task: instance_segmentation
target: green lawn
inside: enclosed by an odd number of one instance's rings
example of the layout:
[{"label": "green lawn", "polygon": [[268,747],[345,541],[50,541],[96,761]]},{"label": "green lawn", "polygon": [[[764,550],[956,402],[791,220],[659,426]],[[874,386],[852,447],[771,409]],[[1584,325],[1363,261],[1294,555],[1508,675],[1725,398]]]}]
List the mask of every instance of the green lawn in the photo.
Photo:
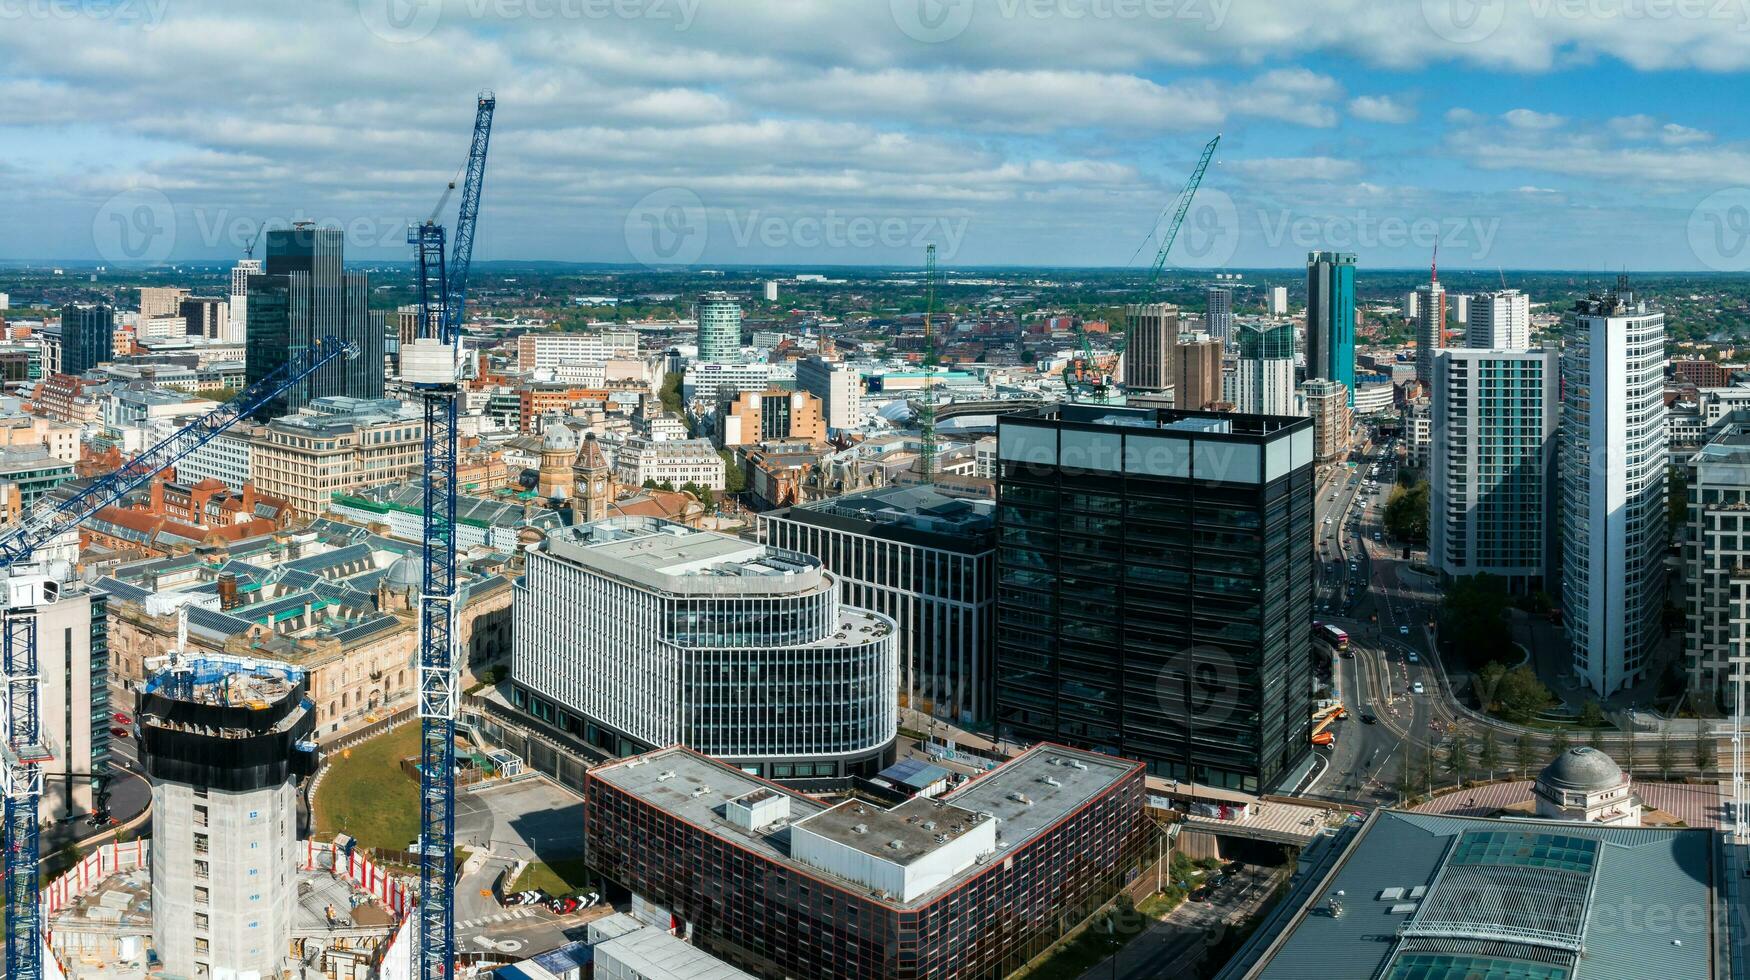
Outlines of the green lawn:
[{"label": "green lawn", "polygon": [[514,892],[535,889],[540,889],[554,896],[568,895],[585,888],[592,880],[582,858],[556,859],[552,864],[540,862],[531,863],[508,890]]},{"label": "green lawn", "polygon": [[420,754],[420,725],[410,722],[352,748],[346,757],[337,754],[330,759],[331,767],[320,786],[313,806],[317,834],[347,833],[363,847],[403,850],[420,835],[419,785],[400,770],[400,759]]},{"label": "green lawn", "polygon": [[1096,925],[1084,930],[1072,939],[1058,946],[1032,968],[1015,974],[1012,980],[1076,980],[1089,970],[1111,957],[1139,933],[1121,930],[1114,935],[1108,935]]}]

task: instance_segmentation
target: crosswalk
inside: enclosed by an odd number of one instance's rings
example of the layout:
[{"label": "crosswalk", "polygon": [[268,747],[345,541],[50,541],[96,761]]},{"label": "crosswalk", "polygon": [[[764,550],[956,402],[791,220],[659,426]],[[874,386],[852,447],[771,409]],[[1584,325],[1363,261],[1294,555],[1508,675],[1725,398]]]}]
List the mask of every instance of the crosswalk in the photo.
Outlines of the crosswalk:
[{"label": "crosswalk", "polygon": [[457,923],[455,927],[458,931],[527,918],[535,914],[535,909],[531,907],[517,907],[492,915]]}]

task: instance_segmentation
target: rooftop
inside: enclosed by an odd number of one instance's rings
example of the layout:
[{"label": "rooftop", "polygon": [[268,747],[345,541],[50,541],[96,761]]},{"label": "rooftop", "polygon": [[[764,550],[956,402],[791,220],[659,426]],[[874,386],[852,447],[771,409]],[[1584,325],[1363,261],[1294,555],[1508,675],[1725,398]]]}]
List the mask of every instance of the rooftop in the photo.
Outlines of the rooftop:
[{"label": "rooftop", "polygon": [[548,553],[606,575],[668,593],[725,592],[806,592],[826,583],[820,563],[814,558],[725,535],[659,519],[642,517],[618,517],[553,531],[547,542]]},{"label": "rooftop", "polygon": [[[1037,746],[935,800],[914,799],[887,811],[872,803],[849,801],[831,807],[817,799],[750,776],[732,766],[677,746],[593,768],[591,776],[683,821],[771,860],[862,895],[870,891],[866,886],[791,857],[792,827],[803,825],[814,834],[898,864],[910,863],[993,820],[997,853],[1022,848],[1141,768],[1139,764],[1095,753],[1048,744]],[[725,820],[724,803],[763,790],[789,796],[789,819],[752,831]],[[982,861],[961,869],[911,900],[883,899],[894,907],[916,907],[993,866]],[[898,850],[887,846],[894,840],[902,841]]]},{"label": "rooftop", "polygon": [[994,526],[994,504],[986,501],[973,501],[946,495],[929,486],[888,487],[827,499],[793,508],[791,512],[804,521],[807,513],[829,514],[874,525],[895,526],[926,532],[959,535],[988,533]]},{"label": "rooftop", "polygon": [[1222,433],[1245,437],[1276,436],[1303,427],[1310,428],[1313,422],[1309,418],[1181,410],[1052,403],[1030,412],[1006,416],[1002,424],[1047,421],[1099,426],[1165,430],[1210,431],[1212,422]]}]

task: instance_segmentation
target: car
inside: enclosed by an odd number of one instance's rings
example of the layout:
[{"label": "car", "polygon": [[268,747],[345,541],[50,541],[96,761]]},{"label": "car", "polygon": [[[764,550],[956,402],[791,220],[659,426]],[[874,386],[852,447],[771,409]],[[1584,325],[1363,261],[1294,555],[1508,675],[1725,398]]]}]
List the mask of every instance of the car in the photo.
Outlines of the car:
[{"label": "car", "polygon": [[1410,632],[1408,625],[1399,625],[1399,632],[1400,636],[1408,636]]},{"label": "car", "polygon": [[1201,903],[1208,902],[1210,897],[1211,889],[1207,886],[1202,886],[1192,891],[1189,896],[1190,901]]},{"label": "car", "polygon": [[126,728],[118,727],[112,727],[110,730],[111,735],[117,738],[126,739],[130,737],[130,733]]},{"label": "car", "polygon": [[1426,693],[1423,683],[1419,681],[1412,683],[1411,688],[1412,693],[1419,695]]},{"label": "car", "polygon": [[1413,650],[1407,653],[1407,661],[1412,664],[1419,663],[1419,654]]},{"label": "car", "polygon": [[120,725],[130,725],[132,721],[131,717],[127,714],[123,712],[117,712],[112,715],[113,721]]},{"label": "car", "polygon": [[1360,715],[1361,722],[1365,725],[1372,725],[1377,723],[1377,718],[1374,714],[1365,712]]}]

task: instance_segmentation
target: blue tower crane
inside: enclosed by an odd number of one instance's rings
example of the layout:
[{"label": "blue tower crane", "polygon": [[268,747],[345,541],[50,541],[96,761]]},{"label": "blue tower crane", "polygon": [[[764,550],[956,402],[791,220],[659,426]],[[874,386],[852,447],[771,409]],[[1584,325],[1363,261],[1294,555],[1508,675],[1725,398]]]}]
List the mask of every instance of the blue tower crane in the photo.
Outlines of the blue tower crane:
[{"label": "blue tower crane", "polygon": [[39,672],[36,628],[39,609],[58,600],[61,576],[35,557],[37,550],[72,530],[104,506],[114,503],[337,358],[358,356],[358,345],[330,337],[311,345],[219,407],[197,419],[58,505],[40,504],[17,523],[0,530],[0,757],[0,791],[4,797],[5,977],[9,980],[43,980],[43,925],[38,904],[40,843],[38,833],[38,809],[43,787],[42,765],[52,758],[51,747],[45,744],[39,716],[42,688]]},{"label": "blue tower crane", "polygon": [[445,269],[445,229],[434,217],[410,229],[408,243],[417,247],[420,336],[402,350],[402,375],[421,395],[426,426],[424,466],[423,563],[418,665],[422,752],[421,789],[420,887],[416,954],[419,980],[448,980],[454,972],[454,783],[458,672],[456,643],[459,607],[456,576],[457,405],[463,380],[472,375],[473,365],[465,359],[461,341],[461,321],[495,102],[492,92],[482,92],[477,99],[477,112],[452,253]]}]

